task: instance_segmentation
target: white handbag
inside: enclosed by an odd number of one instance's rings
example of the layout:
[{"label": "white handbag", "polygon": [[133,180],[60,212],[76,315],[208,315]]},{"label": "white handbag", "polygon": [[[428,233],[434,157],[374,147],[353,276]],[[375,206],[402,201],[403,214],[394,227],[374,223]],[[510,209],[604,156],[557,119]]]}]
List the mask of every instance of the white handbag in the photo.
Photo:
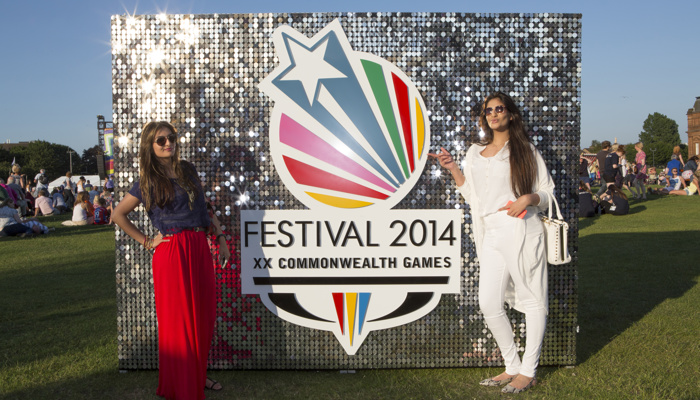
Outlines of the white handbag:
[{"label": "white handbag", "polygon": [[[558,203],[551,192],[548,197],[550,199],[547,216],[542,215],[541,219],[544,225],[547,259],[549,264],[558,265],[569,263],[572,260],[568,250],[568,232],[569,226],[567,222],[563,220]],[[554,203],[556,210],[556,219],[552,218],[552,203]]]}]

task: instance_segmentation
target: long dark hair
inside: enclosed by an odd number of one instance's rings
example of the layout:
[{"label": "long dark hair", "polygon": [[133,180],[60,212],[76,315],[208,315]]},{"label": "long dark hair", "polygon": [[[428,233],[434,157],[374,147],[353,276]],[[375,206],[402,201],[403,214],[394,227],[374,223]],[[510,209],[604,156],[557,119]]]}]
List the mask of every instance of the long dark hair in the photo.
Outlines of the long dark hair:
[{"label": "long dark hair", "polygon": [[592,191],[588,188],[584,182],[585,181],[579,180],[579,192],[584,191],[590,193],[588,194],[592,194]]},{"label": "long dark hair", "polygon": [[[168,175],[166,166],[158,160],[153,149],[153,145],[157,132],[164,128],[177,135],[177,131],[173,125],[166,121],[148,122],[142,130],[139,152],[140,168],[140,187],[144,206],[146,210],[150,210],[153,206],[163,207],[175,198],[175,190],[173,184]],[[174,153],[169,161],[179,183],[186,191],[196,193],[201,189],[194,178],[194,171],[190,164],[180,159],[179,144],[176,144]]]},{"label": "long dark hair", "polygon": [[616,194],[619,197],[623,198],[624,200],[628,200],[628,199],[625,193],[619,188],[614,184],[613,184],[608,187],[609,191],[610,189],[611,195],[613,198]]},{"label": "long dark hair", "polygon": [[537,168],[535,156],[531,148],[532,144],[529,136],[526,131],[521,114],[511,97],[504,93],[500,92],[495,92],[487,97],[483,104],[482,110],[480,116],[480,124],[481,128],[485,134],[478,144],[487,145],[493,142],[494,135],[493,130],[489,127],[486,115],[484,111],[489,101],[496,98],[501,100],[512,117],[509,127],[509,141],[508,143],[510,155],[511,188],[516,197],[532,193],[534,185],[536,180]]}]

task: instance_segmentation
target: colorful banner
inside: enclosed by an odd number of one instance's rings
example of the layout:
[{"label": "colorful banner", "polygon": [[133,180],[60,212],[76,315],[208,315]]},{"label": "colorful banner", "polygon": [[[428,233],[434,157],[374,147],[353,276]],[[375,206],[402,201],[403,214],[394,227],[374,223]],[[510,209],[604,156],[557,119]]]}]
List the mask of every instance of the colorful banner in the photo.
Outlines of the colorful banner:
[{"label": "colorful banner", "polygon": [[114,174],[114,161],[113,140],[114,142],[113,128],[105,128],[104,133],[104,162],[105,172],[108,176]]}]

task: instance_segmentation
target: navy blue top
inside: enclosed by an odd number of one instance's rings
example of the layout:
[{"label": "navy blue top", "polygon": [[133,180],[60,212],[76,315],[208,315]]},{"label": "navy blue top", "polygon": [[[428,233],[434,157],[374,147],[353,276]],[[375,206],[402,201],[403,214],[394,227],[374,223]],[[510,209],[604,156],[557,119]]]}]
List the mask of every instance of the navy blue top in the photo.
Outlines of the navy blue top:
[{"label": "navy blue top", "polygon": [[[178,233],[184,229],[199,227],[208,227],[211,223],[205,202],[203,191],[201,188],[196,196],[192,211],[189,206],[189,200],[187,192],[178,184],[176,179],[171,179],[175,192],[175,199],[162,208],[155,205],[147,212],[150,220],[159,232],[165,235]],[[129,191],[129,194],[137,198],[143,203],[140,186],[140,182],[137,181]],[[195,175],[191,177],[199,188],[200,184],[195,173]]]},{"label": "navy blue top", "polygon": [[[606,157],[605,165],[604,169],[604,173],[607,174],[614,175],[612,176],[617,175],[617,174],[619,170],[619,156],[614,152],[610,152]],[[614,165],[618,165],[618,167],[616,168],[612,166]]]}]

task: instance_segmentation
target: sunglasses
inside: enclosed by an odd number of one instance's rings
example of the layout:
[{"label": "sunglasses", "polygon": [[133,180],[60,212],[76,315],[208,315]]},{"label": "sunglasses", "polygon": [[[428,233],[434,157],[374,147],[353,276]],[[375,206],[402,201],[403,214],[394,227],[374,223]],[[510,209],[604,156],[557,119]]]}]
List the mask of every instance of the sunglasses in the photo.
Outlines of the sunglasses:
[{"label": "sunglasses", "polygon": [[168,141],[174,144],[175,144],[177,140],[177,136],[173,133],[170,134],[166,136],[160,136],[155,139],[155,143],[160,146],[164,146],[166,143],[166,141]]},{"label": "sunglasses", "polygon": [[484,113],[486,116],[491,115],[494,110],[497,114],[500,114],[504,112],[505,110],[505,106],[501,105],[499,105],[494,108],[490,107],[484,109]]}]

